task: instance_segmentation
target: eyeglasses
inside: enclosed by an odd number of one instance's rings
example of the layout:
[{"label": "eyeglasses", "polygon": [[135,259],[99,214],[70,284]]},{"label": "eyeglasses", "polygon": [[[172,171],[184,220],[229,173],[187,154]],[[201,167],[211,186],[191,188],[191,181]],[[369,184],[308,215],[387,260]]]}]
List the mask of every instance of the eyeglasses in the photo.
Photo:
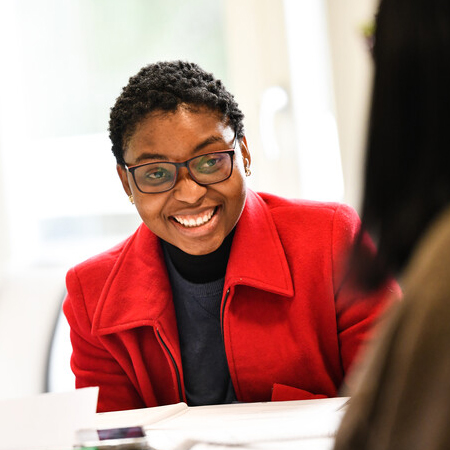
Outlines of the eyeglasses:
[{"label": "eyeglasses", "polygon": [[233,169],[233,156],[235,152],[236,138],[235,138],[232,149],[204,154],[179,163],[173,162],[155,162],[132,166],[124,165],[132,175],[135,183],[140,192],[145,193],[152,194],[165,192],[170,190],[175,186],[180,167],[186,167],[192,179],[201,186],[215,184],[224,181],[231,176]]}]

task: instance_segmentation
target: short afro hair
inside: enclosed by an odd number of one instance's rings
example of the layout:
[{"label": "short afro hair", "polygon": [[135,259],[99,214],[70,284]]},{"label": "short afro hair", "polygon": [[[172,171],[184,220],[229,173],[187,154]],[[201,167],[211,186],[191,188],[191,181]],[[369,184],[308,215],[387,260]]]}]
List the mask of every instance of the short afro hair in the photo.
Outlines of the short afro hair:
[{"label": "short afro hair", "polygon": [[112,144],[112,151],[119,165],[125,165],[124,152],[127,142],[135,130],[137,125],[151,113],[155,111],[170,112],[176,111],[180,104],[185,104],[200,107],[205,107],[222,115],[234,130],[238,139],[244,136],[243,115],[232,95],[225,88],[222,82],[209,73],[200,68],[197,64],[178,60],[169,62],[159,62],[145,66],[134,76],[129,79],[128,85],[123,88],[122,92],[111,109],[109,124],[109,134]]}]

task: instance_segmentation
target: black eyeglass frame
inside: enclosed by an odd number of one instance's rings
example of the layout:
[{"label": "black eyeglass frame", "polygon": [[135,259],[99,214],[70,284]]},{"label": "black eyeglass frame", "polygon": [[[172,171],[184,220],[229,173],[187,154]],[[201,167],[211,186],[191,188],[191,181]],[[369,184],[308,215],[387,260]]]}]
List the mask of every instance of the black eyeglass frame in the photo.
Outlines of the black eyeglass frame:
[{"label": "black eyeglass frame", "polygon": [[[204,186],[220,183],[230,178],[233,172],[234,166],[234,160],[235,148],[237,141],[237,136],[235,136],[232,149],[223,150],[219,151],[202,154],[189,159],[183,162],[176,162],[162,161],[140,164],[132,166],[125,165],[125,167],[132,176],[137,189],[142,193],[147,194],[157,194],[169,191],[174,187],[177,181],[179,173],[179,169],[182,167],[186,167],[191,178],[199,185]],[[210,182],[206,183],[197,181],[189,166],[190,162],[196,159],[206,156],[216,154],[227,154],[230,156],[231,164],[229,176],[219,181]],[[174,165],[176,169],[172,185],[168,188],[161,191],[149,192],[142,190],[137,182],[134,171],[141,167],[157,164],[161,164],[161,163]]]}]

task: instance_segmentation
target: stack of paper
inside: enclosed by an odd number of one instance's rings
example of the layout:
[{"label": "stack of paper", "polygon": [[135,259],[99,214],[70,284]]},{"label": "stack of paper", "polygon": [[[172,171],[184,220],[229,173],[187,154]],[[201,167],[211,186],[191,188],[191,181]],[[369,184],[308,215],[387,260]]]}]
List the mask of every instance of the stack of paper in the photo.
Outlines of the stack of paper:
[{"label": "stack of paper", "polygon": [[239,448],[268,450],[273,449],[279,450],[298,448],[301,441],[303,449],[318,450],[327,450],[332,448],[334,436],[341,420],[348,398],[341,398],[298,401],[255,403],[242,403],[227,405],[189,407],[183,403],[174,405],[130,411],[97,414],[96,423],[97,429],[139,425],[144,427],[150,445],[157,450],[197,450],[233,448]]}]

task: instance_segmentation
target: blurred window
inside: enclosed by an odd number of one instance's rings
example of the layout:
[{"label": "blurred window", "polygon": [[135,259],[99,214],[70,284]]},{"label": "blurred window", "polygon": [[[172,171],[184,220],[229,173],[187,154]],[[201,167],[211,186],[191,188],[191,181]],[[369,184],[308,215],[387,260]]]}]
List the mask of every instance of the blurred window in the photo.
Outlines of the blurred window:
[{"label": "blurred window", "polygon": [[136,211],[129,203],[118,178],[107,132],[110,108],[129,78],[145,65],[158,60],[191,59],[226,80],[226,64],[222,4],[221,0],[94,0],[23,0],[0,2],[0,41],[3,64],[0,74],[0,127],[1,177],[12,260],[18,264],[70,264],[105,248],[134,231],[139,221]]}]

